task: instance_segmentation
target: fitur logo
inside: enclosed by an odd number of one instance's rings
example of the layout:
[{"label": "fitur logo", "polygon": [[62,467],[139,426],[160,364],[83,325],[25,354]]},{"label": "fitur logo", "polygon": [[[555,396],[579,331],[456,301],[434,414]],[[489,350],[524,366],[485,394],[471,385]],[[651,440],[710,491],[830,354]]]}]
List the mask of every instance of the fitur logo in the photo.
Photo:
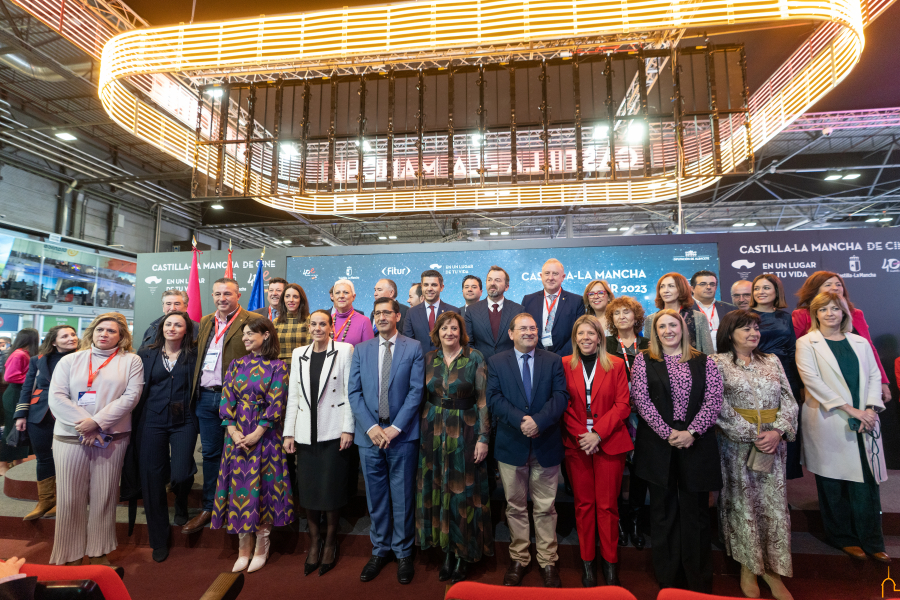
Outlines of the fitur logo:
[{"label": "fitur logo", "polygon": [[882,598],[885,598],[885,585],[890,581],[893,592],[900,592],[900,590],[897,589],[895,581],[890,577],[890,569],[888,566],[888,575],[886,579],[884,579],[881,585],[882,591]]}]

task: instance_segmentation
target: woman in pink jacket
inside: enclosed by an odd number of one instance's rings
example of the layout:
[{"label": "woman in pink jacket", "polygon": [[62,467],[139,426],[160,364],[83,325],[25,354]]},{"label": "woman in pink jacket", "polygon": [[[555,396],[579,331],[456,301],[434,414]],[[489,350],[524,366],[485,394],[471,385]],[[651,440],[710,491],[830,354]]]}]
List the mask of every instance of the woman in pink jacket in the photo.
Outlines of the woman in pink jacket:
[{"label": "woman in pink jacket", "polygon": [[4,416],[4,435],[0,443],[0,476],[5,475],[10,468],[18,464],[29,455],[30,449],[28,444],[12,447],[6,444],[6,440],[11,433],[16,430],[14,417],[22,386],[28,372],[31,356],[37,354],[40,338],[37,330],[30,328],[26,328],[19,331],[11,347],[10,353],[5,364],[3,375],[8,386],[2,397]]}]

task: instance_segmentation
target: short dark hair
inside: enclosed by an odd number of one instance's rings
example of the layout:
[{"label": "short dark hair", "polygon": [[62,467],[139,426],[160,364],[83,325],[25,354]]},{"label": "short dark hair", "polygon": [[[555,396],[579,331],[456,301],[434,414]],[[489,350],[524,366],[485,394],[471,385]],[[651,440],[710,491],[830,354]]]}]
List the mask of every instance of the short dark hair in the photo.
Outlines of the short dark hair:
[{"label": "short dark hair", "polygon": [[396,299],[384,297],[379,297],[374,302],[374,307],[377,307],[379,304],[390,303],[392,311],[399,314],[400,312],[400,307],[399,303]]},{"label": "short dark hair", "polygon": [[438,278],[442,286],[443,284],[443,277],[440,272],[430,269],[421,273],[420,278],[420,284],[426,277],[433,278]]},{"label": "short dark hair", "polygon": [[489,267],[488,274],[492,271],[497,271],[502,272],[505,276],[507,285],[509,284],[510,280],[510,278],[508,272],[500,266],[492,265],[493,266]]},{"label": "short dark hair", "polygon": [[169,317],[176,316],[182,317],[185,322],[185,335],[182,342],[182,349],[192,354],[195,343],[194,323],[187,312],[179,311],[172,311],[164,316],[157,327],[157,332],[153,342],[147,347],[155,349],[163,347],[165,343],[164,330],[163,332],[165,322]]},{"label": "short dark hair", "polygon": [[416,296],[421,298],[423,295],[422,289],[421,287],[421,283],[416,283],[411,285],[411,289],[414,288]]},{"label": "short dark hair", "polygon": [[696,285],[697,278],[702,277],[714,277],[718,284],[718,276],[714,272],[707,270],[702,270],[693,274],[690,280],[690,283],[692,287]]},{"label": "short dark hair", "polygon": [[514,316],[511,320],[509,324],[508,330],[511,332],[515,330],[516,322],[521,317],[526,317],[532,319],[536,325],[536,321],[531,314],[526,312],[522,312]]},{"label": "short dark hair", "polygon": [[218,279],[213,282],[213,286],[217,284],[233,284],[239,291],[240,287],[238,283],[234,278],[223,277]]},{"label": "short dark hair", "polygon": [[481,279],[475,275],[469,274],[470,275],[466,275],[462,281],[462,286],[464,287],[467,280],[473,279],[477,281],[479,285],[479,289],[483,289],[483,284]]},{"label": "short dark hair", "polygon": [[[717,354],[724,354],[731,353],[734,363],[738,364],[737,354],[734,351],[734,344],[732,339],[732,335],[735,330],[746,326],[755,323],[759,326],[760,318],[756,313],[748,310],[739,309],[727,313],[723,316],[718,329],[716,339]],[[752,352],[752,358],[757,358],[761,359],[766,355],[755,347]]]},{"label": "short dark hair", "polygon": [[267,287],[272,284],[278,284],[278,283],[286,285],[289,283],[286,279],[279,277],[275,277],[270,279],[267,283]]},{"label": "short dark hair", "polygon": [[280,352],[280,346],[276,329],[272,322],[266,318],[253,319],[245,323],[244,328],[249,328],[251,332],[259,334],[269,333],[268,339],[264,340],[260,353],[265,358],[271,360],[278,359]]},{"label": "short dark hair", "polygon": [[455,320],[459,326],[460,332],[460,342],[461,346],[467,346],[469,342],[463,318],[460,314],[452,311],[446,311],[438,317],[433,328],[429,334],[432,345],[436,348],[441,348],[441,343],[439,333],[441,327],[447,322],[451,320]]}]

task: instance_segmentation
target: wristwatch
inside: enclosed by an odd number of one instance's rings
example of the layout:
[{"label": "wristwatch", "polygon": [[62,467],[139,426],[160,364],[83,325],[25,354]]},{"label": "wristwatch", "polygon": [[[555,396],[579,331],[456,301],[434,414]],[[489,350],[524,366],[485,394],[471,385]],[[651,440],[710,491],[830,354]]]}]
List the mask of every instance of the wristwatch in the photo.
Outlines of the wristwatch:
[{"label": "wristwatch", "polygon": [[699,433],[690,428],[688,428],[687,431],[691,434],[694,439],[698,439],[701,437]]}]

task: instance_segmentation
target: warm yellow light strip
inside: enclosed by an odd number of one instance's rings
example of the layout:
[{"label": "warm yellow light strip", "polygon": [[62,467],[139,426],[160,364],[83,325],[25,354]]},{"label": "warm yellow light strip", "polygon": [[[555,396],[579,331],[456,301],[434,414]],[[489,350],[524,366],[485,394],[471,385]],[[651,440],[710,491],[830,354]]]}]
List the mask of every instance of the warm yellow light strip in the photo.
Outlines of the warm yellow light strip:
[{"label": "warm yellow light strip", "polygon": [[[134,97],[119,81],[126,77],[159,73],[232,73],[235,69],[277,73],[276,66],[291,64],[290,70],[302,70],[304,62],[333,61],[334,67],[352,65],[357,57],[378,55],[386,61],[393,55],[479,46],[479,53],[487,46],[662,29],[801,19],[835,23],[831,43],[795,66],[791,78],[751,112],[751,147],[758,149],[841,80],[857,62],[864,43],[859,0],[826,0],[819,2],[784,0],[668,2],[649,0],[614,3],[580,0],[566,2],[501,0],[496,2],[456,2],[404,3],[215,23],[137,30],[121,34],[109,41],[103,49],[99,95],[109,115],[124,128],[190,165],[193,159],[195,133],[180,122]],[[259,200],[274,207],[310,214],[346,214],[388,211],[448,210],[546,206],[564,204],[646,203],[670,199],[675,195],[672,183],[661,180],[629,180],[504,187],[500,190],[475,188],[403,190],[269,197]],[[722,142],[723,167],[731,170],[749,157],[745,131],[740,129]],[[682,195],[693,193],[715,182],[716,177],[682,179]],[[243,166],[226,154],[224,182],[241,182]],[[197,167],[209,175],[215,162],[210,147],[202,147]],[[250,183],[251,194],[268,195],[269,182],[253,171]],[[686,165],[687,174],[710,172],[711,157]]]}]

